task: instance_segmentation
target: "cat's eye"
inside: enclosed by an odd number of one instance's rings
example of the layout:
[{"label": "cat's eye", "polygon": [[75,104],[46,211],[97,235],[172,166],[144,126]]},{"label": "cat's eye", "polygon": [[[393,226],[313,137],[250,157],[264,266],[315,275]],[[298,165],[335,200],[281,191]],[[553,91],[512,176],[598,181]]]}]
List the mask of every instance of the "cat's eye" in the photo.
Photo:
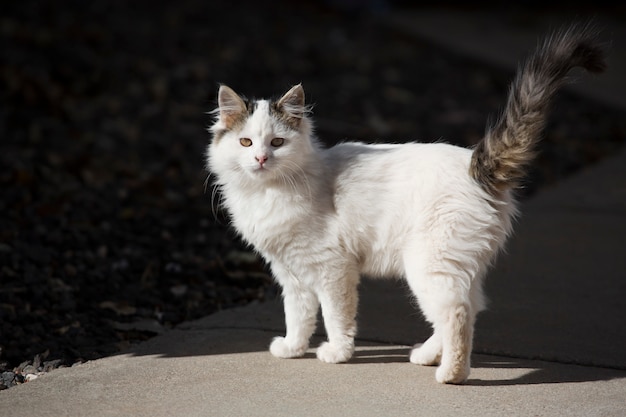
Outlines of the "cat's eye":
[{"label": "cat's eye", "polygon": [[274,147],[279,147],[283,145],[285,140],[282,138],[277,138],[279,137],[272,139],[271,144]]},{"label": "cat's eye", "polygon": [[250,147],[252,144],[252,140],[248,138],[240,138],[240,144],[245,147]]}]

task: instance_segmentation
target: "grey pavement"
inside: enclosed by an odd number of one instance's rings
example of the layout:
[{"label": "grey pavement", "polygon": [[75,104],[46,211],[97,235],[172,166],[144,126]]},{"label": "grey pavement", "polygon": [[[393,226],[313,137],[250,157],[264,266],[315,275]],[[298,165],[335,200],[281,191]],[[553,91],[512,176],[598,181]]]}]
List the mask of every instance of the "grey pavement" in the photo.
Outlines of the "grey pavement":
[{"label": "grey pavement", "polygon": [[[489,309],[478,318],[471,377],[464,386],[446,386],[435,383],[435,367],[419,367],[408,362],[409,345],[427,338],[430,330],[417,312],[403,284],[398,281],[365,281],[362,286],[356,356],[347,364],[329,365],[316,360],[312,349],[303,359],[283,360],[273,358],[267,350],[271,338],[284,332],[282,307],[279,300],[228,310],[185,324],[140,345],[126,353],[51,372],[31,382],[0,392],[0,415],[21,416],[375,416],[442,415],[485,416],[521,415],[626,416],[626,150],[545,190],[523,205],[515,234],[488,279]],[[518,58],[536,41],[526,42],[542,32],[532,25],[512,28],[504,24],[491,36],[483,36],[478,29],[486,18],[484,14],[458,16],[434,11],[416,16],[388,17],[411,27],[406,30],[484,60],[501,49]],[[626,95],[626,80],[612,76],[608,86],[579,92],[618,106]],[[626,64],[626,37],[615,36],[612,64]],[[516,65],[505,59],[497,65]],[[313,345],[321,341],[322,328]]]}]

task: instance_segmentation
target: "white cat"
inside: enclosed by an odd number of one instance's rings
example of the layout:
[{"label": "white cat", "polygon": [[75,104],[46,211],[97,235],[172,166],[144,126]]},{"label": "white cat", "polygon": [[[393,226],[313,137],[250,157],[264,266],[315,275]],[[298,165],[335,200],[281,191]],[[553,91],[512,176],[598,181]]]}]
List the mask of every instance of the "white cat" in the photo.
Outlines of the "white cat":
[{"label": "white cat", "polygon": [[281,359],[302,356],[308,348],[320,304],[328,339],[317,348],[317,358],[328,363],[348,362],[354,351],[359,276],[405,277],[434,333],[423,345],[414,347],[409,356],[412,363],[438,366],[436,380],[442,383],[462,383],[469,375],[475,315],[485,307],[482,285],[488,267],[510,233],[517,206],[511,191],[517,186],[533,156],[533,149],[544,125],[548,103],[570,69],[579,65],[593,72],[605,69],[604,55],[589,29],[572,27],[547,39],[521,68],[511,86],[509,97],[502,115],[473,150],[440,143],[381,144],[343,143],[327,149],[314,139],[302,86],[294,86],[279,100],[247,101],[227,86],[220,86],[216,121],[210,130],[214,136],[207,152],[208,167],[215,176],[224,204],[237,231],[266,259],[283,291],[287,336],[274,338],[269,351]]}]

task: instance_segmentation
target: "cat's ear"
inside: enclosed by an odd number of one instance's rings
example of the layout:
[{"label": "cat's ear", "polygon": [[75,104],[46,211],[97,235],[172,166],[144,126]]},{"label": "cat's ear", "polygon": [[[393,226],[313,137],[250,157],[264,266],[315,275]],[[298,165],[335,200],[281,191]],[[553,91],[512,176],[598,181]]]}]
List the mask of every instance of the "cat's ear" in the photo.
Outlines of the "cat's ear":
[{"label": "cat's ear", "polygon": [[282,113],[284,120],[291,126],[295,128],[299,128],[300,124],[306,113],[305,98],[304,90],[301,84],[299,84],[294,86],[286,93],[283,96],[276,104],[277,110]]},{"label": "cat's ear", "polygon": [[218,95],[219,117],[226,126],[227,128],[231,128],[236,123],[240,121],[245,116],[246,110],[246,105],[242,98],[233,90],[229,87],[225,85],[221,85],[219,89]]}]

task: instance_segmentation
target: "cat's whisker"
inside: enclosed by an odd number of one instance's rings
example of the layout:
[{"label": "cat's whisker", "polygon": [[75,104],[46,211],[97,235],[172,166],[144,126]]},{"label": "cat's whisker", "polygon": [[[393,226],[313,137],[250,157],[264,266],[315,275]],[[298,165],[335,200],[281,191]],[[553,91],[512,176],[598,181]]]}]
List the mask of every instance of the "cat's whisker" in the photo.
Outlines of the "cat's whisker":
[{"label": "cat's whisker", "polygon": [[290,186],[293,192],[298,192],[297,181],[292,174],[293,170],[292,170],[288,161],[284,161],[282,164],[282,168],[279,172],[281,178],[285,184]]},{"label": "cat's whisker", "polygon": [[[217,184],[213,184],[211,188],[211,195],[210,199],[211,211],[216,222],[218,219],[217,209],[221,206],[221,200],[222,198],[221,193],[219,193],[220,186]],[[204,187],[204,193],[206,194],[210,183],[211,173],[209,173],[206,178],[203,185]],[[216,201],[217,198],[217,203]]]},{"label": "cat's whisker", "polygon": [[[217,221],[218,219],[217,209],[221,206],[222,195],[219,192],[219,186],[215,183],[212,188],[211,199],[211,210],[215,220]],[[217,197],[217,202],[215,202],[215,201]]]},{"label": "cat's whisker", "polygon": [[206,178],[203,184],[204,186],[204,193],[206,194],[209,182],[211,175],[210,173],[209,173]]},{"label": "cat's whisker", "polygon": [[284,185],[287,187],[291,188],[292,192],[294,193],[298,193],[298,188],[296,182],[293,177],[283,172],[279,172],[279,177]]},{"label": "cat's whisker", "polygon": [[[281,175],[285,183],[289,183],[288,184],[291,188],[292,189],[294,194],[300,194],[301,192],[299,185],[299,182],[291,175],[285,173],[281,173]],[[303,183],[306,185],[306,182]]]},{"label": "cat's whisker", "polygon": [[[309,199],[312,198],[312,193],[311,186],[308,180],[307,174],[303,168],[293,161],[283,161],[283,166],[292,173],[294,174],[290,179],[293,185],[294,193],[299,191],[297,184],[303,184],[306,188],[306,195]],[[293,178],[297,176],[299,178]]]}]

